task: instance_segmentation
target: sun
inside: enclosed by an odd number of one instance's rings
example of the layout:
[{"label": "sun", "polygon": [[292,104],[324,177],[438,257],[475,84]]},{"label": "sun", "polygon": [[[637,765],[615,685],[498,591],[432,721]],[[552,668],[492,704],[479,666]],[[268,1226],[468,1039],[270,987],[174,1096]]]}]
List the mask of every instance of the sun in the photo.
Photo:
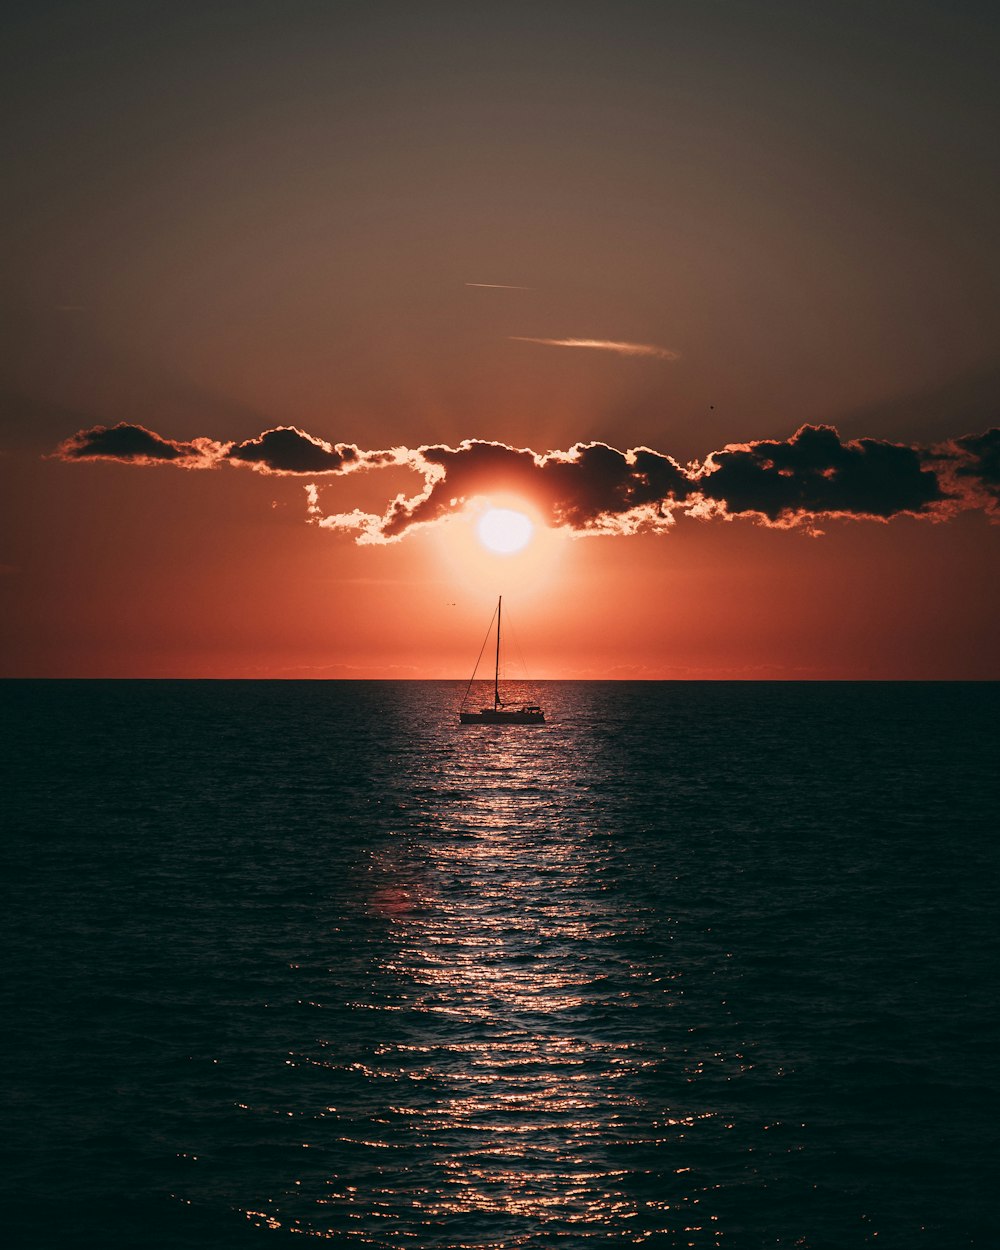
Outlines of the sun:
[{"label": "sun", "polygon": [[534,533],[534,524],[524,513],[510,509],[491,508],[483,514],[476,527],[479,540],[487,549],[497,554],[506,555],[513,554],[524,549],[531,540]]}]

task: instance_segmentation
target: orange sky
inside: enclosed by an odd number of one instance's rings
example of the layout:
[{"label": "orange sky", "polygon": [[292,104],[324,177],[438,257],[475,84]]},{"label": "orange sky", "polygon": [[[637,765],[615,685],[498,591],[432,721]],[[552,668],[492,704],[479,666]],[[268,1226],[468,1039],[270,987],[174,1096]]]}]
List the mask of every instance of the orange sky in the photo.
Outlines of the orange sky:
[{"label": "orange sky", "polygon": [[996,579],[984,577],[983,554],[996,553],[998,529],[974,513],[940,525],[903,517],[887,524],[836,521],[819,537],[737,521],[709,523],[681,519],[671,534],[573,539],[543,530],[523,553],[504,557],[486,552],[476,540],[471,518],[462,516],[387,546],[363,547],[305,524],[302,483],[231,471],[221,482],[213,475],[107,464],[78,466],[45,463],[11,484],[26,514],[48,476],[62,477],[45,516],[22,536],[26,565],[4,583],[23,586],[17,652],[7,651],[10,675],[254,677],[466,677],[477,652],[498,592],[503,594],[531,675],[540,677],[743,678],[898,678],[995,676]]},{"label": "orange sky", "polygon": [[[785,529],[736,510],[699,520],[678,504],[669,532],[625,536],[577,537],[542,528],[524,555],[498,558],[477,544],[462,506],[384,546],[309,522],[357,508],[379,518],[397,493],[419,494],[421,474],[399,467],[332,476],[51,458],[75,434],[127,423],[169,440],[235,447],[289,425],[317,442],[374,452],[491,440],[544,455],[597,441],[701,466],[729,444],[790,443],[803,423],[835,425],[844,446],[864,438],[927,452],[996,426],[1000,388],[996,135],[999,131],[988,11],[956,20],[935,5],[818,13],[799,5],[633,4],[276,6],[249,0],[245,6],[165,9],[153,25],[140,6],[31,6],[12,23],[2,56],[17,132],[1,209],[3,359],[0,363],[0,625],[4,676],[466,677],[501,590],[535,677],[800,678],[996,678],[1000,527],[990,522],[996,467],[978,460],[969,500],[933,521],[934,501],[884,521],[816,515]],[[306,484],[319,485],[320,515],[307,512]]]}]

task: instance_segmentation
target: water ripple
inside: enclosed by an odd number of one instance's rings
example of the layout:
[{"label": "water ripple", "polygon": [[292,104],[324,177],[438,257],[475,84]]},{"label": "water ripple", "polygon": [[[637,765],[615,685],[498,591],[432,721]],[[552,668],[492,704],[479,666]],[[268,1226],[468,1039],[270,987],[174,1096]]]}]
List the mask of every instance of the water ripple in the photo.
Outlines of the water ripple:
[{"label": "water ripple", "polygon": [[11,1067],[26,1094],[8,1096],[9,1177],[19,1191],[45,1193],[30,1215],[53,1244],[87,1212],[104,1245],[234,1245],[295,1235],[386,1250],[413,1245],[461,1250],[591,1245],[832,1247],[989,1245],[988,1145],[996,1140],[996,1004],[983,971],[998,954],[988,881],[997,853],[988,795],[996,694],[962,687],[552,686],[530,695],[550,707],[550,724],[523,732],[455,724],[446,684],[109,685],[34,689],[8,762],[22,779],[11,865],[8,1017],[19,1021]]}]

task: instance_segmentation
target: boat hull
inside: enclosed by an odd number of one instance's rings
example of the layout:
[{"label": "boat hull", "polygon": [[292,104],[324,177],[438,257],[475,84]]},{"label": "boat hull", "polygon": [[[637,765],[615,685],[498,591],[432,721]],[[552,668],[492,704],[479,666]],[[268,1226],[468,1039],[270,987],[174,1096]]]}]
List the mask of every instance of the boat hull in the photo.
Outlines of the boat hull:
[{"label": "boat hull", "polygon": [[523,710],[484,709],[478,712],[460,712],[460,723],[465,724],[531,725],[539,725],[544,724],[544,713],[539,709]]}]

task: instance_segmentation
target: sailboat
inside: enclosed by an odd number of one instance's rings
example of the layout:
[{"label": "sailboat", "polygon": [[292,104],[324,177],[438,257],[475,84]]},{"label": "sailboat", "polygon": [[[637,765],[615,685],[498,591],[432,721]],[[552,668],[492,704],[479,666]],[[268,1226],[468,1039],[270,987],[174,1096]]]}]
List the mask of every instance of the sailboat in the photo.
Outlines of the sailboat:
[{"label": "sailboat", "polygon": [[[496,612],[497,627],[496,634],[496,650],[494,684],[494,703],[492,708],[483,708],[477,712],[460,710],[459,715],[461,724],[499,724],[538,725],[544,723],[544,714],[540,706],[531,704],[505,705],[500,696],[499,679],[502,600],[500,595]],[[463,697],[463,708],[476,675],[478,660]]]}]

